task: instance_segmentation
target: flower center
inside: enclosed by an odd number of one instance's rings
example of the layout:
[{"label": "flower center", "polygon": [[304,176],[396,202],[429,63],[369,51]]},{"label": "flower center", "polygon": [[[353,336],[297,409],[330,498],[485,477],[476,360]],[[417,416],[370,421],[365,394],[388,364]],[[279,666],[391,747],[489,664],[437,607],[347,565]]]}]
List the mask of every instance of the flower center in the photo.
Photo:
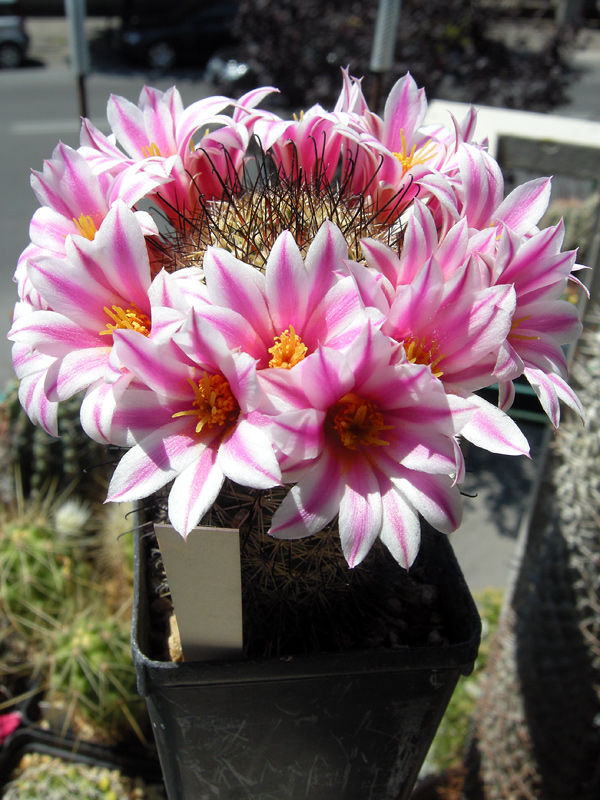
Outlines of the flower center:
[{"label": "flower center", "polygon": [[151,329],[151,322],[149,317],[134,304],[130,307],[125,309],[114,304],[111,309],[104,307],[105,312],[113,322],[106,324],[106,330],[100,331],[100,335],[112,335],[114,330],[123,329],[134,330],[148,337]]},{"label": "flower center", "polygon": [[357,445],[370,446],[378,446],[389,445],[388,441],[381,439],[380,435],[383,431],[393,429],[394,425],[386,425],[382,414],[372,401],[361,398],[351,392],[344,397],[330,409],[329,413],[332,418],[333,427],[337,432],[343,445],[351,450],[355,450]]},{"label": "flower center", "polygon": [[147,158],[155,156],[157,157],[161,157],[161,153],[159,147],[155,142],[152,142],[147,145],[142,146],[141,150],[143,155]]},{"label": "flower center", "polygon": [[436,369],[437,365],[443,360],[445,354],[437,355],[438,346],[436,341],[430,345],[424,337],[418,338],[409,337],[402,342],[409,362],[419,364],[430,366],[432,373],[435,377],[440,378],[443,374],[442,369]]},{"label": "flower center", "polygon": [[275,337],[275,345],[267,350],[272,356],[268,366],[281,368],[290,369],[298,363],[303,360],[307,352],[307,348],[297,335],[292,325],[279,336]]},{"label": "flower center", "polygon": [[223,427],[235,421],[239,413],[239,406],[226,379],[220,374],[209,375],[204,370],[202,379],[196,384],[190,377],[188,380],[194,392],[195,398],[192,403],[193,408],[173,414],[173,418],[183,416],[198,416],[195,432],[200,433],[205,427],[212,428],[216,426]]},{"label": "flower center", "polygon": [[88,215],[81,214],[79,219],[73,218],[73,221],[80,234],[92,242],[98,229],[92,217]]},{"label": "flower center", "polygon": [[406,143],[403,128],[400,132],[402,151],[392,153],[400,162],[403,168],[403,175],[413,167],[431,160],[436,155],[436,144],[431,140],[417,150],[416,145],[412,147],[410,153],[407,153]]}]

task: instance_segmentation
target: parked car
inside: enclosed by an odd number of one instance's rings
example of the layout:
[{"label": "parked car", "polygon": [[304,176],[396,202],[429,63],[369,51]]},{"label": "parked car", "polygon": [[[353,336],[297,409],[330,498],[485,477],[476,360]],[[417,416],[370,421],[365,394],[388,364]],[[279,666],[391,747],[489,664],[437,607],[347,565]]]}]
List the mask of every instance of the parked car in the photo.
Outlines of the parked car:
[{"label": "parked car", "polygon": [[125,26],[121,32],[121,49],[125,58],[143,63],[152,68],[165,70],[177,65],[188,63],[205,63],[216,50],[231,43],[233,39],[231,31],[233,20],[237,11],[237,3],[228,0],[221,2],[210,3],[184,13],[178,12],[174,16],[154,21],[141,18],[139,22]]},{"label": "parked car", "polygon": [[22,64],[29,44],[29,38],[25,31],[23,18],[20,12],[20,3],[16,0],[0,0],[0,68],[16,68]]}]

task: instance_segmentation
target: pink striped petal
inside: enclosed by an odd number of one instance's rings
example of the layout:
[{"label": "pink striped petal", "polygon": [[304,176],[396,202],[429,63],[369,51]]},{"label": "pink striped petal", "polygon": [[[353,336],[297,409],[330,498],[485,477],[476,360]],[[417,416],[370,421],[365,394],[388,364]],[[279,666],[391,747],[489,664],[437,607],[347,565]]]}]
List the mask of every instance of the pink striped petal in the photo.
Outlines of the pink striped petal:
[{"label": "pink striped petal", "polygon": [[460,492],[449,477],[441,475],[432,475],[425,472],[414,472],[400,467],[398,476],[391,476],[390,480],[409,502],[433,527],[444,533],[450,533],[459,527],[462,516],[462,504]]},{"label": "pink striped petal", "polygon": [[291,488],[274,515],[269,533],[276,538],[291,539],[303,538],[320,531],[333,519],[338,512],[344,484],[340,484],[338,462],[325,451],[314,463],[313,467],[301,481]]},{"label": "pink striped petal", "polygon": [[110,320],[103,308],[115,305],[122,306],[123,302],[120,295],[98,280],[78,263],[78,259],[47,257],[41,256],[28,264],[28,275],[33,285],[53,311],[70,320],[80,329],[83,336],[97,336]]},{"label": "pink striped petal", "polygon": [[270,320],[265,293],[265,277],[253,267],[237,259],[225,250],[208,247],[203,264],[209,296],[213,303],[230,309],[244,316],[268,348],[272,344],[275,335],[279,335],[280,331],[274,332]]},{"label": "pink striped petal", "polygon": [[223,484],[224,476],[216,461],[216,448],[206,447],[195,461],[182,471],[175,480],[169,494],[168,505],[168,513],[171,524],[185,539],[190,532],[198,523],[215,501]]},{"label": "pink striped petal", "polygon": [[35,425],[39,424],[46,432],[53,436],[59,436],[57,419],[58,403],[49,400],[44,391],[45,372],[38,372],[25,376],[20,380],[18,392],[19,401],[31,421]]},{"label": "pink striped petal", "polygon": [[422,124],[427,110],[427,103],[424,90],[419,88],[411,75],[408,73],[394,84],[387,98],[384,111],[384,131],[383,142],[392,152],[401,151],[402,145],[399,133],[403,130],[407,146],[409,146],[413,136],[418,127]]},{"label": "pink striped petal", "polygon": [[186,399],[190,393],[188,378],[191,373],[190,366],[182,352],[173,341],[157,342],[134,331],[120,330],[113,333],[114,348],[118,358],[122,365],[162,398],[171,398]]},{"label": "pink striped petal", "polygon": [[[93,241],[80,238],[71,241],[71,245],[78,258],[97,279],[102,281],[130,305],[135,303],[145,313],[149,312],[148,292],[151,282],[150,268],[146,240],[135,213],[121,201],[117,201],[108,213]],[[70,253],[69,241],[67,242],[67,257]]]},{"label": "pink striped petal", "polygon": [[380,533],[383,518],[382,501],[378,482],[367,459],[356,459],[349,465],[339,511],[339,534],[343,553],[350,568],[357,566],[365,557]]},{"label": "pink striped petal", "polygon": [[126,501],[144,498],[161,488],[199,458],[205,444],[189,431],[189,426],[185,418],[180,418],[156,430],[125,454],[121,459],[115,470],[108,489],[107,502]]},{"label": "pink striped petal", "polygon": [[355,378],[345,357],[338,351],[324,347],[319,347],[316,352],[309,356],[294,369],[288,380],[297,379],[308,401],[309,405],[318,410],[325,411],[347,393],[354,386]]},{"label": "pink striped petal", "polygon": [[512,380],[508,381],[499,381],[499,390],[498,405],[501,410],[506,411],[511,408],[514,402],[516,392],[514,384]]},{"label": "pink striped petal", "polygon": [[309,280],[301,254],[290,231],[285,231],[276,239],[267,261],[265,275],[265,288],[274,329],[280,334],[292,325],[297,332],[303,331],[308,306]]},{"label": "pink striped petal", "polygon": [[362,331],[367,322],[367,314],[353,278],[349,276],[338,280],[321,301],[314,307],[306,324],[303,328],[299,328],[300,335],[310,352],[315,350],[319,344],[338,350],[346,350]]},{"label": "pink striped petal", "polygon": [[[107,105],[107,119],[120,144],[131,158],[143,157],[142,147],[152,144],[146,135],[143,110],[127,99],[116,95],[111,95]],[[172,153],[163,153],[164,156]]]},{"label": "pink striped petal", "polygon": [[465,260],[468,246],[468,224],[466,219],[462,219],[455,225],[453,225],[441,242],[437,251],[436,258],[443,272],[446,279],[452,275],[462,265]]},{"label": "pink striped petal", "polygon": [[62,401],[71,397],[81,390],[86,389],[92,384],[103,377],[109,354],[108,348],[77,349],[56,360],[48,369],[44,389],[48,398],[54,401]]},{"label": "pink striped petal", "polygon": [[[131,380],[132,375],[121,375],[121,382],[107,383],[101,380],[90,386],[80,406],[80,419],[83,430],[92,439],[103,444],[110,443],[121,446],[132,446],[136,443],[125,426],[123,430],[112,431],[113,419],[118,402]],[[149,432],[155,429],[157,425],[153,425]]]},{"label": "pink striped petal", "polygon": [[420,524],[418,515],[414,509],[390,482],[381,487],[382,512],[383,511],[380,539],[384,543],[395,559],[403,568],[408,569],[414,561],[418,552],[420,543]]},{"label": "pink striped petal", "polygon": [[41,354],[56,357],[63,357],[75,349],[102,347],[104,343],[99,335],[82,329],[79,325],[66,317],[53,311],[34,311],[33,313],[16,320],[8,334],[10,340],[25,344],[38,350]]},{"label": "pink striped petal", "polygon": [[225,437],[220,447],[217,462],[224,474],[236,483],[241,485],[259,489],[264,489],[272,487],[281,483],[281,472],[271,442],[265,433],[253,425],[246,419],[241,418],[238,422],[234,430]]},{"label": "pink striped petal", "polygon": [[506,226],[519,235],[526,235],[539,221],[547,209],[550,200],[551,188],[551,178],[536,178],[517,187],[503,200],[494,213],[494,219],[503,222]]},{"label": "pink striped petal", "polygon": [[367,261],[368,265],[380,271],[394,287],[397,285],[402,269],[401,263],[399,257],[392,249],[382,242],[372,239],[365,238],[361,240],[361,248]]},{"label": "pink striped petal", "polygon": [[269,343],[265,343],[257,334],[249,322],[239,313],[225,307],[208,305],[198,309],[197,315],[207,322],[222,335],[230,349],[242,348],[257,361],[261,368],[265,368],[272,355],[268,351],[268,345],[273,345],[273,340]]},{"label": "pink striped petal", "polygon": [[334,280],[334,276],[336,269],[345,272],[344,262],[348,257],[348,248],[344,237],[340,230],[330,221],[326,221],[320,228],[312,242],[307,253],[305,263],[306,270],[310,284],[308,306],[309,308],[314,307],[330,288]]},{"label": "pink striped petal", "polygon": [[477,446],[492,452],[508,455],[529,455],[530,450],[528,441],[518,426],[510,417],[497,407],[482,398],[472,394],[469,399],[477,409],[461,430],[461,434],[466,439]]},{"label": "pink striped petal", "polygon": [[503,192],[503,177],[497,162],[485,151],[477,146],[465,144],[459,149],[458,156],[463,195],[464,208],[462,213],[466,216],[470,227],[483,228],[488,224],[494,211],[500,204]]}]

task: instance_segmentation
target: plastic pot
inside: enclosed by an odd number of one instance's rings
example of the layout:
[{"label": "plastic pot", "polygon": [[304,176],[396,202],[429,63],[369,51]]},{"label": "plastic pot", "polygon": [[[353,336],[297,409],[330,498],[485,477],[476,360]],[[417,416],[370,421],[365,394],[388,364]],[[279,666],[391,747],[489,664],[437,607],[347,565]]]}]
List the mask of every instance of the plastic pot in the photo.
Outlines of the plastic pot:
[{"label": "plastic pot", "polygon": [[460,674],[471,673],[480,640],[480,619],[447,537],[430,531],[425,536],[419,557],[427,567],[428,580],[437,585],[449,644],[445,645],[313,654],[261,660],[171,663],[150,658],[150,621],[146,582],[144,537],[137,538],[135,558],[136,579],[132,647],[139,689],[148,706],[169,800],[353,800],[404,800],[409,796]]}]

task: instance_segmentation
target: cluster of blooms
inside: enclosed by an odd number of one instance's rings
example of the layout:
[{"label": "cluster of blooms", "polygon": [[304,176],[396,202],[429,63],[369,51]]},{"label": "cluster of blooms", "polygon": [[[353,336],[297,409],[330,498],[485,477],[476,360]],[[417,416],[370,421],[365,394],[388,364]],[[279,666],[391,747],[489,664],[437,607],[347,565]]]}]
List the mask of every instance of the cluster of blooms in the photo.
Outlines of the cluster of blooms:
[{"label": "cluster of blooms", "polygon": [[[82,391],[81,424],[92,439],[127,448],[114,473],[107,499],[117,501],[145,498],[170,482],[169,515],[173,526],[185,537],[216,500],[225,478],[254,489],[291,485],[269,531],[274,537],[299,538],[319,531],[338,514],[341,545],[350,567],[361,562],[378,536],[402,566],[410,566],[419,547],[419,514],[439,530],[450,533],[461,523],[462,438],[497,453],[527,454],[528,442],[506,412],[513,400],[513,380],[524,374],[554,425],[559,425],[559,400],[583,412],[568,384],[562,347],[582,331],[574,305],[560,298],[575,266],[575,252],[561,252],[563,225],[540,230],[537,225],[549,201],[550,179],[531,180],[505,198],[501,170],[482,144],[474,143],[475,111],[451,128],[423,127],[427,99],[409,75],[398,81],[387,100],[383,118],[369,110],[359,82],[344,72],[342,93],[332,113],[318,106],[290,121],[258,106],[273,89],[254,90],[237,101],[213,96],[185,108],[178,92],[144,88],[137,105],[114,95],[108,103],[109,137],[84,120],[78,150],[60,144],[31,182],[41,205],[32,218],[29,242],[14,274],[19,293],[10,337],[22,404],[32,420],[56,436],[56,405]],[[495,383],[500,387],[498,407],[485,401],[476,392]],[[153,215],[137,207],[148,199],[170,228],[160,233]],[[263,163],[249,180],[256,141]]]}]

